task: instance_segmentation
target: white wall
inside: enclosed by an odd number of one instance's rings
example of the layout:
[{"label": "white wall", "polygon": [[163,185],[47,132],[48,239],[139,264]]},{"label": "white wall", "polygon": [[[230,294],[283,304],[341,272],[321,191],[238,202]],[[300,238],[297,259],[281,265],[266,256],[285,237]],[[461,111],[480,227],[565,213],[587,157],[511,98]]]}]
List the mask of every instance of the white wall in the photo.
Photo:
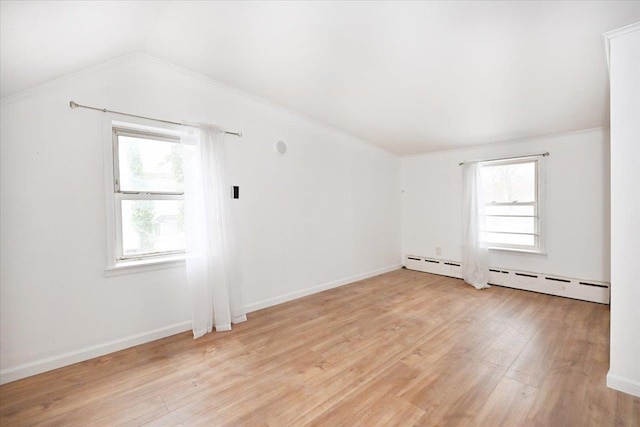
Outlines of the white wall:
[{"label": "white wall", "polygon": [[[546,162],[546,256],[490,251],[490,262],[492,266],[592,280],[608,282],[610,277],[609,254],[609,143],[607,130],[595,129],[532,139],[407,157],[402,160],[403,255],[424,256],[457,261],[461,260],[461,228],[462,178],[459,163],[465,160],[479,160],[549,152]],[[441,255],[436,254],[435,247],[441,247]]]},{"label": "white wall", "polygon": [[[243,138],[227,137],[234,183],[242,187],[236,203],[242,255],[243,293],[249,311],[401,266],[400,261],[400,159],[393,154],[308,120],[300,116],[147,57],[133,56],[1,101],[1,241],[0,348],[2,381],[7,381],[190,328],[190,312],[182,267],[105,278],[106,248],[102,113],[68,109],[69,101],[162,118],[212,122],[243,132]],[[289,152],[278,157],[271,147],[279,138],[287,142]]]},{"label": "white wall", "polygon": [[640,24],[635,24],[635,31],[615,33],[610,38],[611,119],[611,307],[610,370],[606,380],[609,386],[640,397],[640,283],[638,271],[640,256],[640,168],[638,164],[640,157]]}]

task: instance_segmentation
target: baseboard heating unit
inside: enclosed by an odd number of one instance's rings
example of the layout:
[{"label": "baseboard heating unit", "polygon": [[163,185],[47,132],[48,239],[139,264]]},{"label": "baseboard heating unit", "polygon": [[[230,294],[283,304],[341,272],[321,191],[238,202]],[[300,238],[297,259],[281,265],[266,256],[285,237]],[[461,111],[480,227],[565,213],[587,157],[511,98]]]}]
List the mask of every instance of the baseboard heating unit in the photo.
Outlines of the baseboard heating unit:
[{"label": "baseboard heating unit", "polygon": [[[554,295],[604,304],[610,304],[610,283],[604,282],[578,279],[546,274],[491,267],[489,283],[496,285]],[[406,255],[405,260],[405,267],[408,269],[457,278],[462,278],[460,262],[410,255]]]}]

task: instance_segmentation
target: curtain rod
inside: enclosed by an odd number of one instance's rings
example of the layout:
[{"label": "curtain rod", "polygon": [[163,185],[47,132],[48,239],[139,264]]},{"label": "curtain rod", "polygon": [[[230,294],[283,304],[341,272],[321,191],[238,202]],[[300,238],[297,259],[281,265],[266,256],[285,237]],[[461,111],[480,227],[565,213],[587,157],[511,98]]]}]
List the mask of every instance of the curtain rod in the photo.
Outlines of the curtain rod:
[{"label": "curtain rod", "polygon": [[[170,124],[178,125],[182,125],[182,123],[167,120],[159,119],[148,117],[127,113],[111,110],[104,108],[100,108],[89,106],[79,104],[73,101],[69,101],[69,105],[71,109],[79,108],[83,108],[88,109],[99,111],[106,113],[111,113],[126,116],[140,118],[160,122]],[[237,132],[225,131],[226,134],[234,135],[242,138],[242,132]]]},{"label": "curtain rod", "polygon": [[545,153],[527,155],[508,157],[492,159],[478,160],[469,161],[465,162],[461,162],[460,161],[459,166],[461,166],[466,163],[475,163],[480,162],[499,161],[504,160],[517,159],[531,157],[536,157],[540,156],[545,157],[549,156],[549,152],[543,152]]}]

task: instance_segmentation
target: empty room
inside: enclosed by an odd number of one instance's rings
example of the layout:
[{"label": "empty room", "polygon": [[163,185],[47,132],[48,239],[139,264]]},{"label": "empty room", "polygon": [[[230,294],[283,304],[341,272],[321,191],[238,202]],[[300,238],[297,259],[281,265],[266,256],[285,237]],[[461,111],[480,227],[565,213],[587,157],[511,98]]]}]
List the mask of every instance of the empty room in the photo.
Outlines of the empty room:
[{"label": "empty room", "polygon": [[22,1],[0,0],[0,426],[640,426],[640,279],[635,266],[640,258],[640,101],[640,1]]}]

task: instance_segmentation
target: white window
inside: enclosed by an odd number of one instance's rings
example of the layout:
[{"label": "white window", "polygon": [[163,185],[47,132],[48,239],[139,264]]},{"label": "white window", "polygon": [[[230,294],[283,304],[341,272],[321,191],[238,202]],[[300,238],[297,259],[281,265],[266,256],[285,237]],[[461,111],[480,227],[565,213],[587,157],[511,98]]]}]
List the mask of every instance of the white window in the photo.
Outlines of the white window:
[{"label": "white window", "polygon": [[182,157],[180,141],[178,136],[169,132],[158,132],[113,126],[112,136],[113,147],[112,202],[114,235],[111,266],[150,263],[174,258],[185,253],[183,172]]},{"label": "white window", "polygon": [[544,253],[543,189],[543,165],[544,157],[528,157],[506,160],[482,162],[481,174],[485,205],[485,235],[491,249],[496,249],[531,252]]}]

